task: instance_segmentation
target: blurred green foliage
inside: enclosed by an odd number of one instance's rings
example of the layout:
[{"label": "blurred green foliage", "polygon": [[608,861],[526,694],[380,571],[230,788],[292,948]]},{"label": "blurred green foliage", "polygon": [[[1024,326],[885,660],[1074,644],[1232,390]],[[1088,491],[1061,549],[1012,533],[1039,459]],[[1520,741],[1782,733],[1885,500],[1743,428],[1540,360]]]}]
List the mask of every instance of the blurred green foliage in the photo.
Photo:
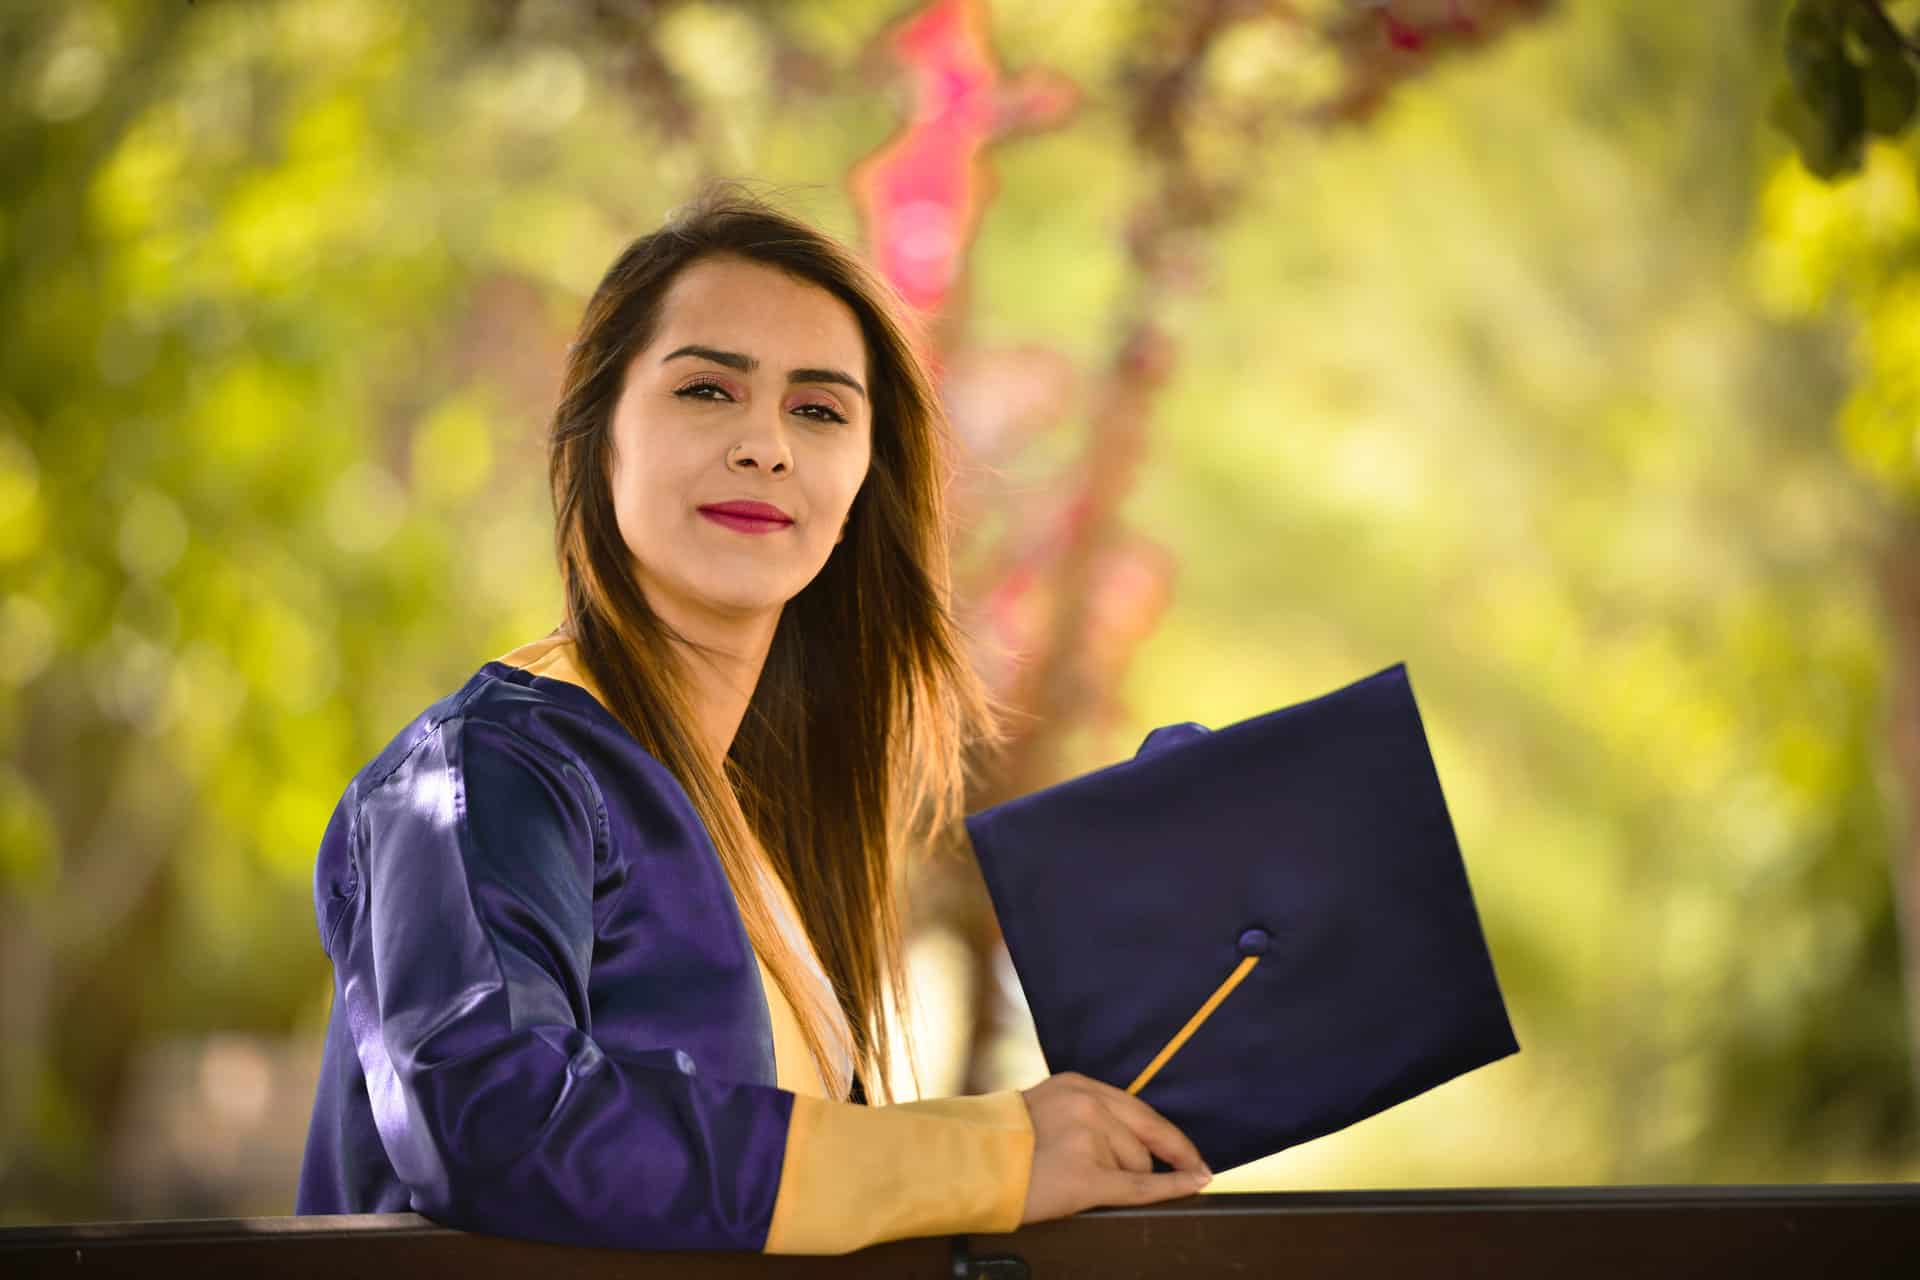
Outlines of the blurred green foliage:
[{"label": "blurred green foliage", "polygon": [[[1767,121],[1787,5],[1592,0],[1408,89],[1367,130],[1219,143],[1218,165],[1249,167],[1252,194],[1203,253],[1208,283],[1165,319],[1181,353],[1128,517],[1179,556],[1176,601],[1129,676],[1134,726],[1078,738],[1073,768],[1111,760],[1154,723],[1237,719],[1408,660],[1525,1052],[1376,1120],[1255,1167],[1227,1185],[1766,1180],[1911,1176],[1920,1171],[1888,862],[1901,839],[1882,710],[1890,658],[1866,565],[1915,479],[1914,157],[1910,138],[1864,146],[1861,176],[1831,188],[1808,178]],[[640,56],[561,5],[407,8],[364,0],[192,5],[90,1],[0,15],[0,333],[0,974],[0,1220],[96,1216],[114,1203],[106,1156],[136,1048],[177,1032],[315,1033],[330,981],[311,921],[310,859],[343,783],[408,717],[557,618],[541,437],[560,351],[590,287],[620,247],[713,172],[790,184],[786,203],[843,236],[856,233],[840,177],[897,122],[862,53],[899,7],[877,1],[663,6]],[[1115,3],[991,6],[1005,61],[1068,71],[1090,95],[1069,127],[1005,146],[969,278],[973,338],[1100,361],[1128,276],[1119,223],[1139,180],[1103,91],[1122,72],[1143,11]],[[1324,70],[1256,22],[1210,74],[1258,87]],[[1084,413],[1037,443],[1012,479],[1044,486]]]},{"label": "blurred green foliage", "polygon": [[1764,217],[1786,166],[1762,121],[1778,7],[1594,5],[1405,94],[1371,131],[1292,152],[1219,254],[1218,287],[1192,322],[1177,403],[1166,406],[1159,467],[1137,514],[1181,555],[1183,605],[1133,668],[1142,719],[1220,719],[1305,696],[1402,657],[1408,659],[1517,1021],[1523,1055],[1359,1129],[1269,1162],[1261,1178],[1382,1176],[1428,1183],[1458,1180],[1463,1156],[1430,1136],[1451,1131],[1489,1181],[1671,1181],[1872,1176],[1912,1169],[1914,1124],[1889,864],[1899,847],[1882,707],[1886,660],[1869,562],[1882,534],[1875,496],[1831,442],[1852,379],[1844,326],[1772,305],[1768,281],[1804,250]]},{"label": "blurred green foliage", "polygon": [[1866,150],[1859,173],[1835,184],[1824,183],[1789,161],[1774,166],[1761,197],[1761,233],[1753,276],[1760,298],[1771,313],[1789,320],[1815,318],[1839,309],[1858,324],[1847,359],[1849,390],[1839,415],[1839,441],[1846,456],[1871,484],[1871,497],[1887,518],[1920,513],[1920,275],[1920,170],[1910,144],[1877,143]]},{"label": "blurred green foliage", "polygon": [[1891,10],[1912,11],[1912,4],[1889,5],[1880,0],[1797,0],[1786,21],[1785,56],[1790,78],[1773,100],[1773,119],[1793,137],[1807,168],[1824,179],[1859,170],[1868,137],[1897,137],[1911,125],[1920,101],[1920,75],[1914,67],[1920,48]]}]

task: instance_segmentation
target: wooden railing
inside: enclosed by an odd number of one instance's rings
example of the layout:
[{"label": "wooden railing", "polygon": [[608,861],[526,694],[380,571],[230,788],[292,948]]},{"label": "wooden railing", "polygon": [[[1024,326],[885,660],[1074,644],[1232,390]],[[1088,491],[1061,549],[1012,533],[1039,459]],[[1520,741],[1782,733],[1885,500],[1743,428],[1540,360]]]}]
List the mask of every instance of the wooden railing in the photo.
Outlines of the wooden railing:
[{"label": "wooden railing", "polygon": [[1272,1276],[1298,1280],[1464,1276],[1562,1280],[1659,1276],[1920,1278],[1920,1184],[1871,1185],[1625,1187],[1209,1195],[1147,1209],[1097,1211],[1003,1235],[902,1241],[839,1257],[807,1258],[599,1250],[504,1239],[444,1229],[414,1215],[139,1222],[0,1228],[0,1276],[264,1276],[339,1280],[343,1277],[456,1275],[471,1280],[600,1280],[661,1277],[991,1277],[995,1278]]}]

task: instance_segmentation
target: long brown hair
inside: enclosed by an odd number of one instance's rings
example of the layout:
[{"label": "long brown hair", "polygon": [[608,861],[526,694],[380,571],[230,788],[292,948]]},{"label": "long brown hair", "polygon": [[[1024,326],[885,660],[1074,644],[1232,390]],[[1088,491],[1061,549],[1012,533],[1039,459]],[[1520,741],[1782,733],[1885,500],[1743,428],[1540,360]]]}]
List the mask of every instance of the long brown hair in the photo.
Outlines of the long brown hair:
[{"label": "long brown hair", "polygon": [[[902,851],[938,837],[961,813],[968,748],[997,739],[993,706],[969,664],[952,614],[944,492],[951,459],[948,425],[906,322],[910,313],[891,287],[846,247],[735,184],[715,184],[622,252],[595,289],[570,352],[551,430],[549,459],[567,632],[614,715],[680,781],[710,833],[742,909],[749,938],[795,1009],[823,1079],[831,1081],[822,1016],[804,996],[798,957],[784,944],[755,871],[755,841],[789,891],[852,1030],[854,1063],[868,1090],[892,1101],[885,999],[907,1021],[900,872]],[[713,254],[737,255],[819,286],[848,305],[859,321],[871,365],[872,461],[843,538],[820,573],[785,606],[756,689],[720,773],[696,747],[681,671],[683,640],[650,608],[631,570],[610,491],[611,420],[631,358],[654,339],[670,283],[691,263]]]}]

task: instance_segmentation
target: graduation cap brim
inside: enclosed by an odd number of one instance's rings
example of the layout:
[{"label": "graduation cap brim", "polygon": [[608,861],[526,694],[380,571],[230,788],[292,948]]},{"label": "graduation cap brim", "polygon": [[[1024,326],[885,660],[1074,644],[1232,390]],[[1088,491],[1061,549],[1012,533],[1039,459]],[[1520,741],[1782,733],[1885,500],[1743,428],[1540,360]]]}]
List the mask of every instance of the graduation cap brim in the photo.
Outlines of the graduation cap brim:
[{"label": "graduation cap brim", "polygon": [[1217,730],[1182,724],[1154,731],[1134,758],[976,813],[965,821],[1051,1071],[1076,1071],[1123,1088],[1151,1073],[1137,1093],[1187,1134],[1214,1170],[1226,1169],[1344,1127],[1518,1049],[1471,896],[1468,880],[1404,664],[1321,697]]}]

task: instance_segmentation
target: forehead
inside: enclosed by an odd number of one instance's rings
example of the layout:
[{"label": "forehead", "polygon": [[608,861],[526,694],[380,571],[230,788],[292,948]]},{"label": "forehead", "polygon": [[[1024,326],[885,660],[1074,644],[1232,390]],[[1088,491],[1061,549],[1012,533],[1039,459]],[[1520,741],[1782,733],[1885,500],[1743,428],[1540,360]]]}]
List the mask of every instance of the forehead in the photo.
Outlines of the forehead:
[{"label": "forehead", "polygon": [[666,351],[690,342],[750,354],[776,368],[807,366],[841,368],[865,378],[867,353],[859,322],[851,307],[826,289],[768,266],[732,256],[703,258],[680,271],[663,298],[658,334],[649,349]]}]

